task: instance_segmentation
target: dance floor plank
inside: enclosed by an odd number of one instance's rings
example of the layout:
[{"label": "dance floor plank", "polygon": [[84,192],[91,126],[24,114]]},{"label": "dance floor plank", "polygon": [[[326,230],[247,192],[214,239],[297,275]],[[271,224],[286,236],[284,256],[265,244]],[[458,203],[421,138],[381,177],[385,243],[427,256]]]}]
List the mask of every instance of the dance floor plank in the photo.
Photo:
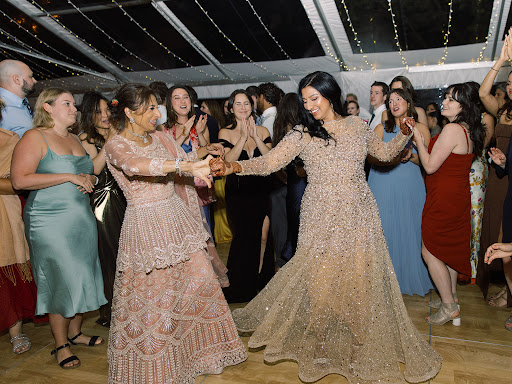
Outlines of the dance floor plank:
[{"label": "dance floor plank", "polygon": [[[512,332],[508,332],[504,327],[504,322],[510,311],[491,307],[484,301],[478,288],[474,285],[459,286],[459,296],[461,301],[462,327],[455,327],[450,324],[430,327],[423,319],[430,313],[427,305],[428,297],[404,296],[409,315],[420,332],[444,358],[443,365],[439,375],[430,383],[441,384],[510,384],[512,380]],[[0,335],[0,383],[55,384],[62,384],[71,382],[75,384],[105,384],[107,380],[106,343],[96,347],[76,346],[72,350],[81,360],[82,364],[80,368],[72,370],[64,370],[59,367],[50,352],[53,347],[49,325],[36,326],[27,323],[23,330],[31,339],[33,345],[30,351],[21,355],[13,355],[8,334]],[[263,350],[250,352],[248,361],[233,367],[226,368],[222,374],[202,376],[196,379],[196,384],[300,384],[297,374],[297,365],[293,362],[284,362],[276,364],[266,364],[263,360]],[[108,337],[108,329],[96,324],[97,313],[91,313],[86,316],[83,329],[85,334]],[[317,382],[319,384],[340,384],[347,383],[346,379],[338,375],[329,375]],[[248,337],[242,338],[247,347]]]}]

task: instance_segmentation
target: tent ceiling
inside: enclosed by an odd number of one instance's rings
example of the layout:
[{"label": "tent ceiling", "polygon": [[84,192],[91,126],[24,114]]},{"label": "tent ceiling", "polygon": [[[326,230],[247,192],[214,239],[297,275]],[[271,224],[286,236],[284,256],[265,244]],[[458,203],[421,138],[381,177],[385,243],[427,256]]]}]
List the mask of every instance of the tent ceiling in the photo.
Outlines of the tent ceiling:
[{"label": "tent ceiling", "polygon": [[[203,95],[218,96],[239,85],[274,81],[294,87],[298,78],[318,69],[339,74],[339,79],[387,77],[392,73],[447,72],[457,68],[488,67],[486,61],[495,59],[499,53],[505,31],[512,23],[510,10],[511,0],[190,0],[91,0],[3,0],[0,5],[0,58],[24,59],[42,81],[40,86],[60,86],[78,92],[88,89],[111,90],[124,81],[149,82],[157,80],[169,83],[184,82],[206,90]],[[440,84],[433,75],[428,75],[418,88]],[[215,86],[225,84],[224,91],[215,91]],[[450,20],[450,2],[453,7]]]}]

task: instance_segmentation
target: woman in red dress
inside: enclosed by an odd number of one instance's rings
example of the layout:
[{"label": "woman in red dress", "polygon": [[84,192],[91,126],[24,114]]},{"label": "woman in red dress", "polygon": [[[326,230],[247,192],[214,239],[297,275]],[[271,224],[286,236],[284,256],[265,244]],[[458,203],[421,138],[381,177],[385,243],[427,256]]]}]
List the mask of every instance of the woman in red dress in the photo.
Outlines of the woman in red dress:
[{"label": "woman in red dress", "polygon": [[469,175],[474,153],[478,154],[482,152],[485,130],[481,123],[479,109],[474,107],[478,99],[478,94],[472,87],[465,83],[451,85],[446,91],[443,103],[442,115],[450,121],[440,134],[431,140],[428,149],[424,144],[423,137],[417,128],[413,129],[420,159],[427,174],[426,181],[427,194],[422,219],[422,254],[434,282],[439,292],[441,299],[429,303],[430,307],[440,308],[435,314],[425,319],[431,324],[440,325],[450,321],[455,325],[460,325],[460,315],[456,290],[457,274],[471,275],[470,255],[471,219],[471,209]]}]

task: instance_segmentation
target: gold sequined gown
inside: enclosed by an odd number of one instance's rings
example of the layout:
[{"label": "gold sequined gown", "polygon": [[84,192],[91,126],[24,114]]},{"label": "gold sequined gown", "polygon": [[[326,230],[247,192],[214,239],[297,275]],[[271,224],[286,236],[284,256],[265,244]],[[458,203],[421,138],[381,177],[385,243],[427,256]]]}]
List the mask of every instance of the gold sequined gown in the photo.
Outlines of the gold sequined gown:
[{"label": "gold sequined gown", "polygon": [[143,148],[119,135],[112,138],[105,146],[108,167],[126,196],[127,206],[120,237],[112,306],[112,316],[109,339],[108,354],[110,384],[193,384],[197,376],[210,373],[220,373],[224,367],[245,361],[247,353],[239,337],[220,286],[225,276],[225,267],[207,241],[209,237],[191,176],[180,179],[176,176],[163,173],[163,162],[179,157],[186,160],[197,160],[196,152],[185,153],[170,136],[157,132],[151,134],[152,143]]},{"label": "gold sequined gown", "polygon": [[[302,200],[299,236],[296,254],[274,277],[270,282],[245,308],[235,310],[232,315],[240,332],[253,332],[248,346],[254,348],[265,346],[265,361],[272,362],[288,359],[295,360],[299,367],[299,378],[306,382],[315,381],[331,373],[343,375],[352,383],[373,383],[381,380],[390,383],[414,382],[425,381],[435,376],[441,367],[442,358],[419,334],[407,314],[386,245],[376,202],[365,179],[364,163],[368,153],[382,161],[388,161],[395,157],[408,141],[408,137],[400,133],[389,143],[383,143],[359,117],[348,117],[333,123],[326,123],[326,128],[337,141],[328,144],[322,139],[310,137],[307,133],[292,131],[272,150],[264,156],[246,161],[240,161],[243,171],[241,175],[268,174],[282,168],[298,155],[303,160],[308,176],[308,184]],[[401,372],[398,362],[405,363],[405,373]]]}]

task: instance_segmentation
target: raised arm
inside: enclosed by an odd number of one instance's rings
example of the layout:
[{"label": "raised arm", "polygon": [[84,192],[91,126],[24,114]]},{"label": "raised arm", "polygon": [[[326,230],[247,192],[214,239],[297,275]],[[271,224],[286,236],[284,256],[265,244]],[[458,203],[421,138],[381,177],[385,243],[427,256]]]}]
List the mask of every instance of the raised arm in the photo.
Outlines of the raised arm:
[{"label": "raised arm", "polygon": [[303,132],[302,127],[296,127],[301,129],[299,131],[292,130],[279,142],[277,146],[264,155],[249,160],[237,162],[242,166],[242,175],[268,175],[283,168],[293,160],[306,146],[311,140],[309,134]]},{"label": "raised arm", "polygon": [[510,29],[509,33],[506,37],[500,53],[500,55],[495,64],[493,65],[481,84],[479,91],[479,95],[481,100],[487,111],[493,115],[493,116],[497,117],[497,113],[500,107],[495,97],[490,93],[494,82],[500,69],[503,65],[507,59],[510,59],[510,51],[512,47],[509,47],[507,41],[510,40]]}]

